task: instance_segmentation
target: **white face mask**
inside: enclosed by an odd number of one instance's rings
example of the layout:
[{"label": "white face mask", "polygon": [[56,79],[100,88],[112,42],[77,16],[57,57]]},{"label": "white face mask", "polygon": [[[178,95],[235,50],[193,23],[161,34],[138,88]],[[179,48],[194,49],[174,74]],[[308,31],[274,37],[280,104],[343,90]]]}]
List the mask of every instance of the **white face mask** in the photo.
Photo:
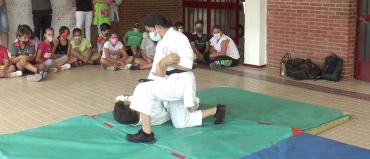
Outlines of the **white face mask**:
[{"label": "white face mask", "polygon": [[221,37],[220,33],[216,33],[218,34],[214,34],[214,37],[217,39],[215,40],[219,40]]},{"label": "white face mask", "polygon": [[158,31],[154,31],[156,32],[149,32],[149,34],[150,38],[154,41],[158,41],[162,39],[161,38],[159,34],[158,35]]}]

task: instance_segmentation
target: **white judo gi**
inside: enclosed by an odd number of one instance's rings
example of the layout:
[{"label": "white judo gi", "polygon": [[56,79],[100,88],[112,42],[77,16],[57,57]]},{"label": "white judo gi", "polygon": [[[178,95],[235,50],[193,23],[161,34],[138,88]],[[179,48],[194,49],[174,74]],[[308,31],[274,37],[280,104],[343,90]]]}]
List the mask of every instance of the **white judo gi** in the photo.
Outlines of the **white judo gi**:
[{"label": "white judo gi", "polygon": [[[169,109],[170,114],[174,127],[179,128],[198,126],[202,124],[202,114],[200,110],[191,111],[187,108],[195,107],[196,99],[195,95],[196,91],[195,75],[191,71],[172,74],[163,78],[155,75],[156,69],[156,64],[170,53],[176,53],[179,55],[180,59],[179,65],[191,69],[193,64],[193,51],[187,38],[185,35],[170,28],[159,42],[158,42],[152,68],[148,78],[155,80],[138,84],[134,91],[131,103],[130,108],[142,113],[153,116],[152,111],[154,105],[158,102],[164,102],[164,107]],[[167,71],[170,71],[176,69],[168,65]]]}]

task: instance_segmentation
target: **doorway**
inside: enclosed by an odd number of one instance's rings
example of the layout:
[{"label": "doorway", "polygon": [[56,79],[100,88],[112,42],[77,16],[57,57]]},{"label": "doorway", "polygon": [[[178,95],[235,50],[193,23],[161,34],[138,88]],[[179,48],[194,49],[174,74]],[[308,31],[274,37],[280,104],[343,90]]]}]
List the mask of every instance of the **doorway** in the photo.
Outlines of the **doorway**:
[{"label": "doorway", "polygon": [[183,18],[185,27],[185,31],[189,33],[195,33],[194,22],[198,20],[204,20],[204,32],[208,34],[212,36],[211,29],[214,25],[219,25],[224,28],[223,32],[231,38],[232,38],[237,45],[239,42],[239,36],[240,29],[239,31],[240,25],[239,20],[240,4],[240,0],[183,0]]},{"label": "doorway", "polygon": [[370,0],[358,0],[358,4],[357,9],[358,9],[357,24],[356,46],[355,61],[355,69],[354,78],[357,79],[366,81],[370,81],[370,23]]}]

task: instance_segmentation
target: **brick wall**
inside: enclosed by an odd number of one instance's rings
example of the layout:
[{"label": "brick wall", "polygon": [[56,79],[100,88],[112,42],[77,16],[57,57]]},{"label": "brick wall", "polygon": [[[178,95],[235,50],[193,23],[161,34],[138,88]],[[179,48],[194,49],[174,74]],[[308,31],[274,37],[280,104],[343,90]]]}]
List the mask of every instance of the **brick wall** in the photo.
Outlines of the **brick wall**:
[{"label": "brick wall", "polygon": [[268,67],[278,68],[281,57],[284,52],[288,52],[292,53],[293,58],[310,58],[315,63],[322,67],[326,56],[328,56],[333,52],[343,58],[344,62],[342,76],[347,79],[353,77],[354,71],[354,62],[356,34],[356,16],[357,0],[268,0],[267,36],[268,60]]},{"label": "brick wall", "polygon": [[[166,18],[170,19],[174,22],[175,21],[182,21],[182,0],[123,0],[122,4],[119,6],[119,10],[120,22],[112,25],[113,29],[117,30],[119,34],[121,39],[126,32],[131,29],[134,23],[140,23],[142,31],[145,31],[143,24],[146,16],[151,12],[159,12],[163,14]],[[92,26],[92,40],[95,45],[98,35],[96,26]]]}]

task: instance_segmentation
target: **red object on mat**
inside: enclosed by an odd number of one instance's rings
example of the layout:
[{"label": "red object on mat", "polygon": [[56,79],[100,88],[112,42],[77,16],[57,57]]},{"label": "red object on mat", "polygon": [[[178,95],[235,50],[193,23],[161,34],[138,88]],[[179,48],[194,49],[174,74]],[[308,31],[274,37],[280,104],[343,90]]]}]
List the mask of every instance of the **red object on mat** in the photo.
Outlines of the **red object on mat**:
[{"label": "red object on mat", "polygon": [[292,133],[293,137],[298,135],[302,134],[302,130],[301,130],[297,128],[292,127]]},{"label": "red object on mat", "polygon": [[104,126],[105,125],[110,128],[114,128],[112,127],[114,126],[108,123],[104,122]]},{"label": "red object on mat", "polygon": [[171,154],[176,157],[180,158],[181,159],[185,159],[185,156],[183,156],[177,153],[173,152]]},{"label": "red object on mat", "polygon": [[272,125],[271,124],[264,122],[258,122],[258,124],[268,125]]}]

